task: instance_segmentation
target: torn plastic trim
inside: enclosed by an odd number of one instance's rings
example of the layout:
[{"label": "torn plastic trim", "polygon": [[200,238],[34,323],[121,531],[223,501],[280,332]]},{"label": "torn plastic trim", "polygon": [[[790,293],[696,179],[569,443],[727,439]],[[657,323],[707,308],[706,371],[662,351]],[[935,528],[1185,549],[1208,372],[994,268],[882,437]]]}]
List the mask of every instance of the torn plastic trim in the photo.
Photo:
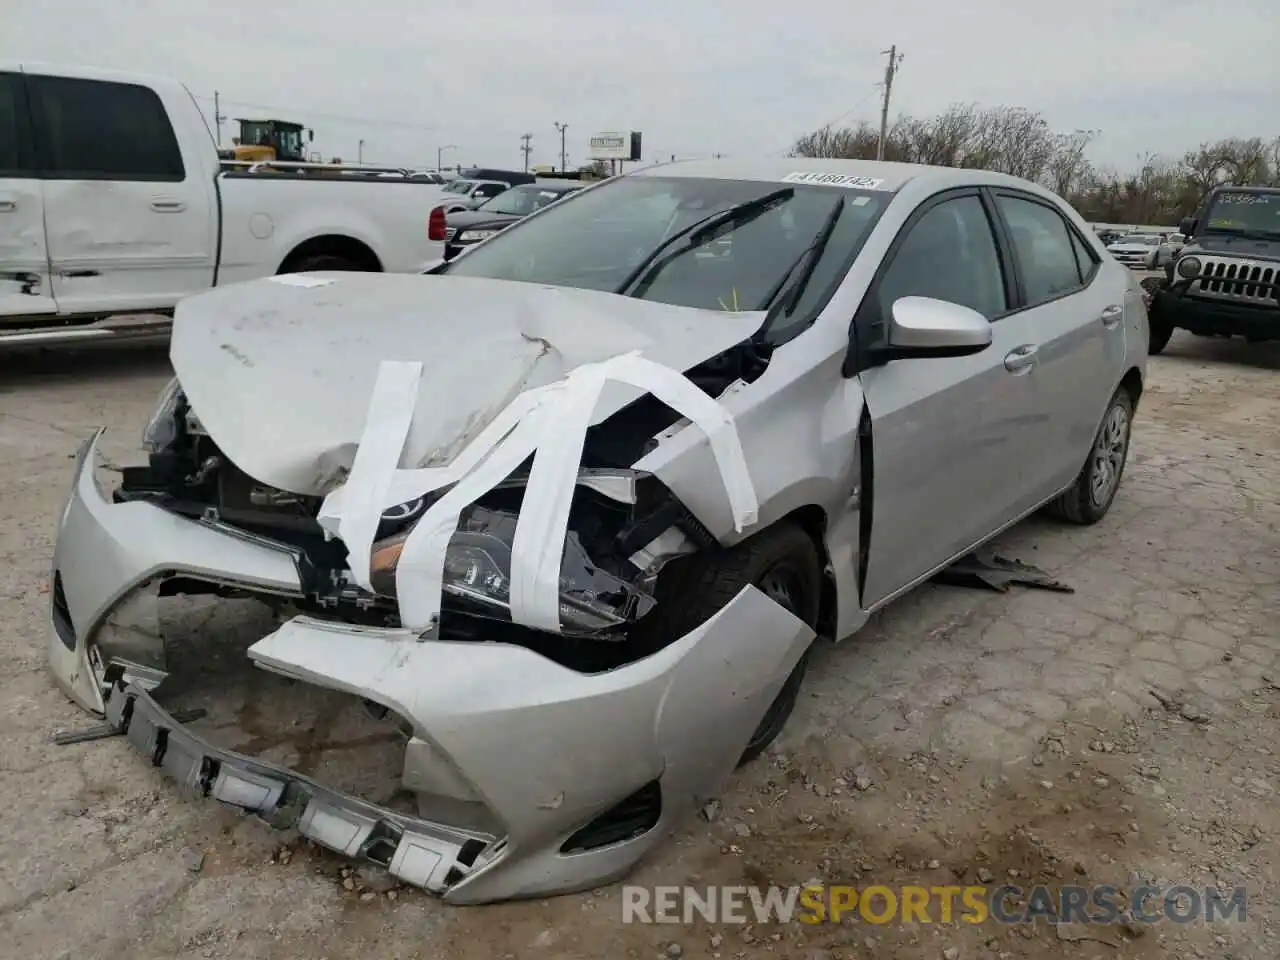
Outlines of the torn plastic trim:
[{"label": "torn plastic trim", "polygon": [[350,475],[343,487],[326,497],[318,518],[323,528],[343,539],[348,549],[354,581],[370,591],[369,558],[379,519],[385,509],[446,486],[450,488],[430,506],[406,537],[396,569],[397,599],[402,623],[423,632],[437,627],[444,587],[444,559],[463,510],[501,482],[532,455],[533,462],[512,548],[510,602],[512,622],[553,632],[561,631],[559,576],[570,508],[587,431],[606,382],[615,381],[643,389],[705,432],[739,533],[757,521],[758,503],[733,417],[680,372],[645,358],[637,351],[573,369],[563,380],[517,395],[448,466],[401,472],[398,465],[412,422],[422,364],[384,360],[373,388],[365,428]]},{"label": "torn plastic trim", "polygon": [[[359,628],[296,617],[248,649],[256,665],[286,676],[379,703],[407,721],[435,758],[459,774],[471,796],[495,817],[507,844],[448,893],[454,902],[479,902],[581,889],[618,878],[666,835],[663,828],[720,794],[758,723],[815,636],[805,623],[750,585],[704,623],[651,655],[602,673],[581,673],[516,644],[421,640],[409,629]],[[663,807],[660,826],[634,839],[567,857],[559,853],[561,845],[584,826],[653,779],[660,779]],[[407,753],[405,782],[418,779]]]},{"label": "torn plastic trim", "polygon": [[295,827],[304,836],[344,856],[378,864],[402,881],[438,894],[467,876],[499,842],[494,836],[454,828],[391,811],[328,787],[290,769],[215,746],[187,730],[143,690],[118,680],[109,690],[105,701],[107,722],[121,731],[133,747],[190,795],[210,798],[258,815],[277,828]]}]

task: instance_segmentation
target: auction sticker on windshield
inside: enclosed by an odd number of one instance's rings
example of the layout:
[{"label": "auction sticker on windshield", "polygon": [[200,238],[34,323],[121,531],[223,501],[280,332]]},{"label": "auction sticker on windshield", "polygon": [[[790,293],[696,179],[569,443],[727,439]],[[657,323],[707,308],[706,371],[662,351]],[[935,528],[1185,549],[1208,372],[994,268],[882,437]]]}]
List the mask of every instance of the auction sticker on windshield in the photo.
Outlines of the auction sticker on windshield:
[{"label": "auction sticker on windshield", "polygon": [[790,172],[782,178],[782,182],[837,186],[855,189],[864,189],[873,190],[878,189],[884,181],[881,179],[843,174],[802,171]]}]

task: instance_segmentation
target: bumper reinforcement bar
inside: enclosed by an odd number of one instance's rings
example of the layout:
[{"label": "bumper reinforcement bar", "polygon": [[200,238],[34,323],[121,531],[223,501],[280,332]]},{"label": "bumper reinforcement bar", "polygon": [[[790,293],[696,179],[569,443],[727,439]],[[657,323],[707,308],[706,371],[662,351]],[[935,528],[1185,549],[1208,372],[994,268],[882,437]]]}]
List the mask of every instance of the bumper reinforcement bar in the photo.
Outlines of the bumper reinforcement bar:
[{"label": "bumper reinforcement bar", "polygon": [[211,745],[184,727],[177,716],[164,710],[148,693],[118,680],[108,690],[105,699],[107,724],[186,792],[252,812],[279,829],[296,828],[301,835],[346,857],[381,865],[402,882],[439,894],[465,878],[483,851],[493,846],[496,838],[422,820],[331,789],[295,771]]}]

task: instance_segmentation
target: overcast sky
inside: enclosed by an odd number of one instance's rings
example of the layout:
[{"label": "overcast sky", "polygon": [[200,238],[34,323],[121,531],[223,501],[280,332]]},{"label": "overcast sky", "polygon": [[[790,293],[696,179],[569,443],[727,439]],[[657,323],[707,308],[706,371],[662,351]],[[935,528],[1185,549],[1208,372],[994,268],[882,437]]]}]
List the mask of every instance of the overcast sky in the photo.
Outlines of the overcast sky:
[{"label": "overcast sky", "polygon": [[433,167],[439,146],[447,163],[520,166],[520,134],[533,133],[533,163],[557,162],[560,146],[555,122],[566,123],[569,164],[585,163],[589,135],[612,130],[643,130],[645,157],[781,154],[799,135],[833,121],[877,119],[885,49],[895,42],[905,56],[893,90],[892,113],[928,114],[957,101],[1017,105],[1040,111],[1058,130],[1100,129],[1093,160],[1128,167],[1145,151],[1178,154],[1204,140],[1230,136],[1280,136],[1280,56],[1276,56],[1280,0],[1234,0],[1225,18],[1192,0],[1123,4],[1114,1],[902,0],[881,5],[837,0],[648,0],[632,5],[586,0],[136,0],[0,0],[0,58],[90,64],[175,76],[186,83],[212,118],[213,91],[218,90],[228,117],[266,115],[313,126],[316,150],[354,161],[363,138],[365,161]]}]

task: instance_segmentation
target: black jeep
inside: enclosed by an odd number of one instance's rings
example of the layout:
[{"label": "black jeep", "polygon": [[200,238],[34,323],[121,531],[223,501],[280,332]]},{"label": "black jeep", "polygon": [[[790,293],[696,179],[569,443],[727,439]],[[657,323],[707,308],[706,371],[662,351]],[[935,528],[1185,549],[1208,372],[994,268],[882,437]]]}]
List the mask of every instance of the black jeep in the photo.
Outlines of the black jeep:
[{"label": "black jeep", "polygon": [[1165,268],[1166,276],[1142,282],[1150,294],[1150,354],[1162,352],[1175,329],[1181,328],[1202,336],[1244,336],[1251,342],[1280,339],[1280,188],[1223,186],[1213,189],[1202,202],[1195,216],[1183,219],[1180,230],[1189,240]]}]

